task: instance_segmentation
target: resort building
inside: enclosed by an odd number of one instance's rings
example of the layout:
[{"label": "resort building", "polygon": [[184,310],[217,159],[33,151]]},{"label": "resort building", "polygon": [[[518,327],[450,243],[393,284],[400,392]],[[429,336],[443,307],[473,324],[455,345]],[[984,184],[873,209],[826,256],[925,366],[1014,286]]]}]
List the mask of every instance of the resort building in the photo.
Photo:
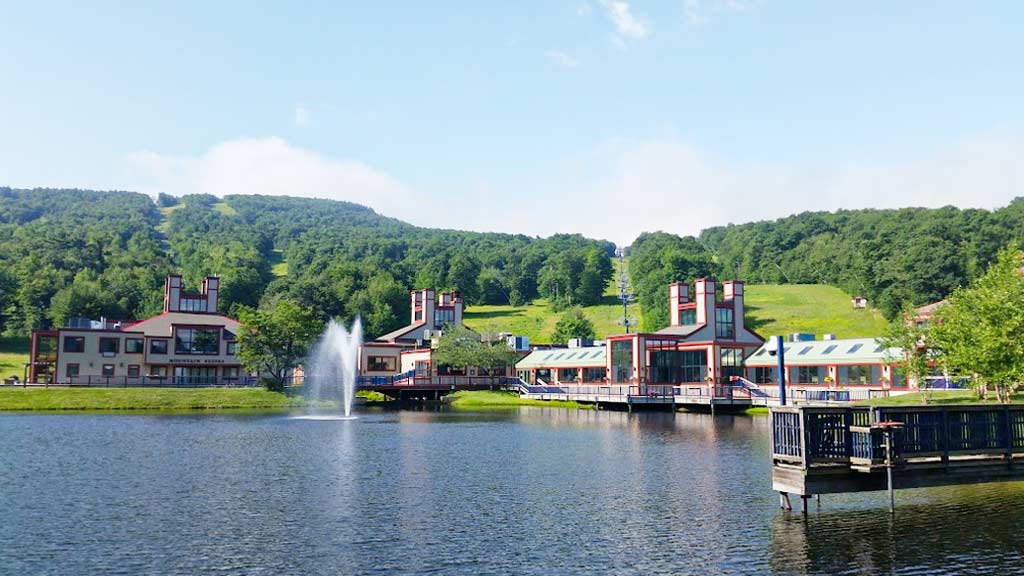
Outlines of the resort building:
[{"label": "resort building", "polygon": [[[785,342],[783,346],[787,388],[818,390],[836,389],[860,390],[865,398],[875,395],[887,395],[889,391],[907,391],[911,384],[893,361],[903,354],[899,348],[886,348],[878,338],[858,338],[854,339],[829,339]],[[745,379],[757,385],[777,385],[777,356],[771,353],[771,344],[765,344],[746,360]]]},{"label": "resort building", "polygon": [[463,326],[464,303],[457,291],[438,293],[431,289],[421,289],[410,292],[410,323],[406,326],[367,342],[361,346],[359,357],[359,374],[362,382],[378,385],[425,385],[458,380],[460,382],[478,382],[482,385],[489,385],[499,379],[511,376],[513,367],[453,367],[440,365],[433,361],[433,345],[446,326],[455,325]]},{"label": "resort building", "polygon": [[683,385],[697,386],[711,394],[718,388],[731,386],[731,377],[743,375],[744,359],[763,344],[764,339],[744,324],[744,284],[738,281],[727,281],[722,284],[722,298],[716,296],[717,284],[713,279],[703,278],[695,281],[692,300],[688,284],[676,283],[669,285],[670,326],[653,333],[624,334],[608,337],[602,345],[558,350],[535,350],[516,365],[521,378],[534,386],[588,384],[601,384],[636,387],[642,395],[647,390],[668,389]]},{"label": "resort building", "polygon": [[119,322],[72,319],[67,327],[51,330],[33,330],[27,379],[35,383],[115,385],[128,386],[161,383],[194,386],[236,383],[245,376],[236,355],[236,336],[239,326],[238,321],[219,314],[219,278],[205,277],[200,292],[186,292],[180,275],[169,275],[165,283],[163,313],[138,322]]}]

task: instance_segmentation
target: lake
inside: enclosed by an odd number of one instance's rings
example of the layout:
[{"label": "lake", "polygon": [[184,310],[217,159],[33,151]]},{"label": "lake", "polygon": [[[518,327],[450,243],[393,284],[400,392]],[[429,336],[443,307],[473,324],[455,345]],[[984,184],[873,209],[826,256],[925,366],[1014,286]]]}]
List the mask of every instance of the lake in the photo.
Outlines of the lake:
[{"label": "lake", "polygon": [[275,414],[117,415],[93,414],[0,414],[0,573],[5,574],[705,574],[899,574],[1024,573],[1024,484],[999,484],[898,492],[895,519],[887,513],[885,492],[823,497],[807,517],[778,510],[778,496],[771,490],[766,417],[523,408],[481,413],[442,411],[363,411],[357,421],[308,421]]}]

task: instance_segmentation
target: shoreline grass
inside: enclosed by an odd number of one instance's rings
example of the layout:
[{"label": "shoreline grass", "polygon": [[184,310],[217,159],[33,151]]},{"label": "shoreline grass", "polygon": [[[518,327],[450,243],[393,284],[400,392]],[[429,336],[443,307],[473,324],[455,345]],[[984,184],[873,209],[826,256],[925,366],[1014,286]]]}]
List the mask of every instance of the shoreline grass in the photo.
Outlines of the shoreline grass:
[{"label": "shoreline grass", "polygon": [[[1000,404],[994,392],[990,392],[985,400],[979,399],[973,390],[929,391],[927,404],[931,405]],[[926,405],[921,392],[912,393],[855,402],[854,405],[865,406],[885,406]],[[1019,392],[1011,395],[1011,404],[1024,404],[1024,392]]]},{"label": "shoreline grass", "polygon": [[459,409],[507,409],[525,406],[591,410],[594,406],[573,401],[550,401],[521,398],[513,392],[493,391],[458,391],[445,396],[445,400],[451,407]]},{"label": "shoreline grass", "polygon": [[292,397],[258,388],[218,388],[196,389],[158,388],[10,388],[0,390],[0,411],[173,411],[250,410],[283,410],[308,407],[327,407],[329,403],[313,403],[301,397]]}]

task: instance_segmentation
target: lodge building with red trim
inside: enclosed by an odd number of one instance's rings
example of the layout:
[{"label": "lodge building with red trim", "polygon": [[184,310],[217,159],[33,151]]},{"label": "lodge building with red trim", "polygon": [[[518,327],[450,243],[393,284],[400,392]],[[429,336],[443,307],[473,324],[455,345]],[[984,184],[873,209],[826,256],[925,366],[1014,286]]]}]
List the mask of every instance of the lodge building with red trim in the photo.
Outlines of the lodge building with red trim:
[{"label": "lodge building with red trim", "polygon": [[87,384],[96,385],[123,385],[168,384],[188,386],[227,385],[238,383],[246,378],[236,353],[236,338],[239,322],[219,313],[219,279],[214,276],[205,278],[198,292],[186,292],[181,275],[169,275],[165,281],[163,313],[137,322],[94,321],[74,318],[67,327],[49,330],[33,330],[31,339],[30,360],[26,370],[28,382],[63,385]]}]

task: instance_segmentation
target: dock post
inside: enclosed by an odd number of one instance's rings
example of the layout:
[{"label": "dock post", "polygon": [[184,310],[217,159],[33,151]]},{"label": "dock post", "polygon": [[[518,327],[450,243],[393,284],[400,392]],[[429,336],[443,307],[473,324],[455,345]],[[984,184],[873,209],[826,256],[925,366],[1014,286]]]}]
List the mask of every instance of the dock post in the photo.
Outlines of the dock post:
[{"label": "dock post", "polygon": [[788,511],[793,509],[792,508],[789,498],[789,494],[786,492],[779,492],[780,502],[780,508]]},{"label": "dock post", "polygon": [[808,500],[812,497],[809,495],[801,495],[801,512],[805,517],[808,513]]},{"label": "dock post", "polygon": [[886,462],[887,484],[887,488],[889,500],[889,508],[890,514],[894,514],[895,510],[894,491],[893,487],[892,472],[893,465],[892,460],[892,433],[890,428],[886,428],[884,431],[885,440]]}]

